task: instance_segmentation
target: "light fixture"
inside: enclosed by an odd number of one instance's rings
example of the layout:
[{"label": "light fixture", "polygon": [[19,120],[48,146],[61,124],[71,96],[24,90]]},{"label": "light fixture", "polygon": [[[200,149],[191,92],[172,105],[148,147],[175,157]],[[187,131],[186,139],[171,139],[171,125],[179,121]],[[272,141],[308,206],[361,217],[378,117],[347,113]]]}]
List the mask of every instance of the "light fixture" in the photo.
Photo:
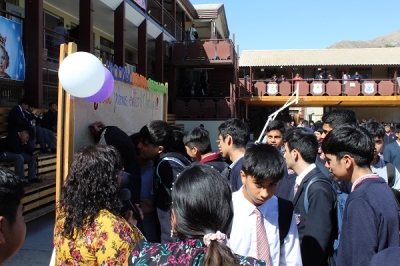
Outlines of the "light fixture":
[{"label": "light fixture", "polygon": [[263,72],[264,70],[264,68],[259,69]]},{"label": "light fixture", "polygon": [[151,10],[148,10],[147,14],[148,12],[149,16],[151,14]]},{"label": "light fixture", "polygon": [[167,27],[167,24],[164,24],[164,27]]}]

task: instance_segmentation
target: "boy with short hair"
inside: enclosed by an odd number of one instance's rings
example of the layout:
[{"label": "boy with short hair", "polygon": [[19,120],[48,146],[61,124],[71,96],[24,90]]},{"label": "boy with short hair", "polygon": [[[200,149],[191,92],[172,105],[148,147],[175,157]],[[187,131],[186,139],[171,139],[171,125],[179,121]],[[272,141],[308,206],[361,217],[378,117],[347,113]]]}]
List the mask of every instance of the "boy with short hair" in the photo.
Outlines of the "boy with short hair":
[{"label": "boy with short hair", "polygon": [[[233,193],[232,198],[234,206],[234,216],[230,241],[230,246],[233,251],[238,254],[268,261],[267,265],[302,265],[301,260],[300,249],[297,228],[293,213],[293,208],[291,202],[279,198],[274,195],[277,188],[277,184],[286,170],[282,156],[276,148],[266,144],[259,144],[253,146],[246,151],[243,160],[242,168],[240,174],[243,185],[238,192]],[[286,220],[286,224],[282,223]]]},{"label": "boy with short hair", "polygon": [[161,242],[164,243],[171,241],[170,233],[171,231],[170,214],[171,198],[170,193],[172,185],[178,174],[184,170],[184,168],[190,164],[189,160],[182,154],[173,151],[172,147],[174,143],[173,129],[167,122],[160,120],[155,120],[142,127],[139,133],[140,137],[140,141],[137,147],[139,151],[139,158],[146,160],[153,160],[154,165],[153,184],[154,202],[157,210],[158,218],[160,223],[161,237]]},{"label": "boy with short hair", "polygon": [[21,200],[24,195],[24,188],[20,179],[12,172],[6,168],[0,166],[0,266],[8,259],[15,254],[24,242],[26,231],[26,227],[23,216],[23,207]]},{"label": "boy with short hair", "polygon": [[[381,123],[374,121],[368,121],[364,124],[364,128],[373,136],[375,145],[373,161],[372,159],[371,164],[371,168],[372,172],[377,174],[385,180],[389,185],[392,189],[400,190],[400,174],[398,170],[394,165],[387,162],[380,156],[384,146],[384,141],[385,131],[384,127]],[[391,170],[388,168],[392,168]]]},{"label": "boy with short hair", "polygon": [[286,128],[284,122],[283,122],[279,120],[271,120],[267,126],[266,132],[267,132],[265,137],[263,138],[262,142],[270,145],[275,147],[279,150],[281,150],[283,142],[283,135],[285,132]]},{"label": "boy with short hair", "polygon": [[347,199],[343,217],[343,222],[336,263],[341,266],[352,265],[369,265],[370,261],[374,254],[386,248],[399,246],[399,218],[397,205],[390,189],[382,178],[372,172],[370,168],[370,163],[373,159],[374,149],[375,145],[372,136],[363,128],[358,128],[351,126],[344,126],[333,129],[325,138],[322,146],[327,158],[327,166],[334,177],[340,181],[346,180],[352,183],[351,192]]},{"label": "boy with short hair", "polygon": [[218,146],[222,154],[222,156],[228,159],[232,162],[228,167],[228,174],[227,176],[231,184],[232,192],[239,190],[242,185],[242,182],[240,177],[240,173],[242,166],[243,157],[246,150],[246,145],[249,140],[249,130],[247,124],[241,120],[232,118],[224,122],[218,127],[219,132],[218,141]]},{"label": "boy with short hair", "polygon": [[211,148],[211,144],[209,134],[209,132],[203,128],[199,127],[200,128],[195,128],[185,134],[183,138],[183,142],[185,146],[187,154],[196,162],[202,164],[206,164],[217,170],[221,172],[229,165],[225,162],[222,157],[221,152],[217,152],[213,153]]},{"label": "boy with short hair", "polygon": [[[301,247],[302,260],[304,265],[328,265],[328,260],[332,257],[333,253],[332,249],[335,237],[335,229],[336,224],[334,207],[335,205],[335,197],[329,184],[331,180],[323,174],[315,164],[318,148],[318,143],[314,134],[306,129],[297,127],[289,130],[285,132],[284,141],[284,156],[287,166],[295,171],[297,175],[294,186],[292,188],[292,200],[298,228]],[[304,204],[306,197],[309,203],[308,211],[306,211]],[[307,186],[309,188],[306,195]]]}]

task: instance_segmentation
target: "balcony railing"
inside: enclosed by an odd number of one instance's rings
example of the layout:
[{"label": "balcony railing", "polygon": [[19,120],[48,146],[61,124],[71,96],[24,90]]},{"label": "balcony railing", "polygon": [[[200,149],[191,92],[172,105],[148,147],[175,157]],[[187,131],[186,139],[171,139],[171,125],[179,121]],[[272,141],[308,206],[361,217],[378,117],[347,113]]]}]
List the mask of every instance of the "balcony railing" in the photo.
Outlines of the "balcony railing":
[{"label": "balcony railing", "polygon": [[51,29],[43,27],[43,37],[44,53],[43,57],[49,61],[52,60],[50,61],[58,62],[59,60],[59,50],[60,42],[63,41],[66,43],[71,42],[77,42],[77,39],[70,37],[71,36],[61,34]]},{"label": "balcony railing", "polygon": [[225,119],[231,117],[231,111],[233,106],[233,102],[230,97],[185,97],[175,98],[172,104],[173,108],[173,112],[176,116],[176,118],[187,119]]},{"label": "balcony railing", "polygon": [[191,61],[207,61],[217,63],[228,62],[232,62],[235,55],[235,52],[233,44],[231,40],[215,39],[209,40],[203,40],[189,41],[177,42],[173,44],[172,49],[172,57],[174,62]]},{"label": "balcony railing", "polygon": [[360,81],[352,80],[340,80],[342,79],[328,81],[322,80],[301,80],[303,81],[288,80],[277,82],[262,80],[249,80],[241,77],[240,82],[240,95],[245,96],[290,96],[298,86],[299,90],[299,96],[345,96],[385,96],[398,95],[400,94],[395,79],[365,79]]}]

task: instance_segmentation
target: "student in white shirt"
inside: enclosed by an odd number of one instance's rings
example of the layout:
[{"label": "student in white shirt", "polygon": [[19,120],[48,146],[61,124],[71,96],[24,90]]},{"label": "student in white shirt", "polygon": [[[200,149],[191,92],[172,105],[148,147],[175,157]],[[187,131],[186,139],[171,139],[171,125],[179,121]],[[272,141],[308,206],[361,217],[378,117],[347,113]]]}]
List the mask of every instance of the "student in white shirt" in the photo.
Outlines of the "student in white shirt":
[{"label": "student in white shirt", "polygon": [[[282,177],[285,170],[283,158],[277,149],[267,144],[257,144],[248,149],[244,155],[242,169],[240,173],[243,185],[237,192],[233,193],[234,215],[232,230],[230,238],[230,247],[235,253],[260,259],[266,259],[270,261],[270,265],[302,265],[298,235],[297,227],[294,218],[292,205],[288,201],[277,198],[274,194],[277,188],[277,183]],[[289,203],[289,209],[286,210],[291,218],[288,232],[281,243],[280,238],[280,230],[284,228],[279,228],[278,202],[281,204]],[[260,233],[266,234],[268,243],[269,254],[268,258],[260,257],[260,244],[257,240]],[[257,208],[262,215],[262,228],[266,230],[257,230]]]}]

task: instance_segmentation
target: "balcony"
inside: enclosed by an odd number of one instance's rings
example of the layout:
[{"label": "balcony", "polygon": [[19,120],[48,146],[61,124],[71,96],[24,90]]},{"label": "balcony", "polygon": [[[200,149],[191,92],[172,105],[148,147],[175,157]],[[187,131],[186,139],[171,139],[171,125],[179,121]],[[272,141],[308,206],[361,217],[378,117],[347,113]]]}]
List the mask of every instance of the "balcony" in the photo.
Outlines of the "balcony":
[{"label": "balcony", "polygon": [[360,81],[348,80],[345,86],[342,80],[337,80],[329,81],[312,79],[299,81],[289,80],[278,82],[274,82],[262,80],[254,80],[250,82],[248,79],[239,79],[241,100],[251,105],[265,105],[276,106],[283,105],[292,93],[298,88],[299,101],[298,106],[369,106],[399,106],[400,94],[398,85],[395,79],[365,79]]},{"label": "balcony", "polygon": [[219,64],[231,65],[234,63],[234,59],[236,55],[233,44],[231,40],[215,39],[209,40],[203,40],[189,41],[179,42],[173,43],[172,48],[172,63],[175,65],[192,65]]},{"label": "balcony", "polygon": [[172,110],[175,115],[177,119],[204,120],[211,120],[226,119],[232,117],[234,105],[233,99],[229,97],[209,97],[181,97],[173,99],[172,106]]}]

